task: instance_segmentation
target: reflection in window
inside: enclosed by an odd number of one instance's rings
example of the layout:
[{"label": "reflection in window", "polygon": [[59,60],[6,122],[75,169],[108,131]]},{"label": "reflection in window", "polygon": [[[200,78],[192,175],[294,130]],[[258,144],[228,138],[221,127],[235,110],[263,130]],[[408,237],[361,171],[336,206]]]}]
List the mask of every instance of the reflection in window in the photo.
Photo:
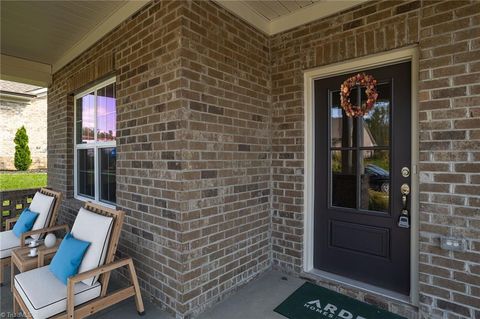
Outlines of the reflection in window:
[{"label": "reflection in window", "polygon": [[357,191],[356,174],[356,151],[345,150],[341,151],[331,151],[332,183],[332,206],[356,208],[356,195]]},{"label": "reflection in window", "polygon": [[375,103],[372,110],[362,118],[361,124],[363,128],[362,141],[361,145],[366,147],[373,146],[389,146],[390,128],[390,105],[391,87],[390,83],[377,85],[377,89],[381,98]]},{"label": "reflection in window", "polygon": [[[330,116],[331,192],[331,206],[353,208],[383,212],[389,212],[390,164],[390,145],[391,83],[382,83],[377,86],[380,98],[375,104],[373,109],[363,117],[347,117],[340,105],[340,96],[339,91],[330,91],[330,98],[331,106]],[[357,101],[362,98],[365,103],[365,88],[352,88],[350,96],[350,100],[353,104],[358,105]]]},{"label": "reflection in window", "polygon": [[90,93],[76,100],[76,109],[77,113],[76,115],[77,123],[76,121],[77,135],[77,143],[89,143],[94,141],[94,120],[95,116],[94,101],[94,93]]},{"label": "reflection in window", "polygon": [[111,141],[115,140],[116,136],[116,114],[114,84],[111,84],[107,86],[102,88],[97,91],[97,141]]},{"label": "reflection in window", "polygon": [[390,178],[389,170],[390,170],[389,152],[384,150],[365,150],[361,152],[362,156],[361,195],[361,208],[376,211],[388,212],[389,206],[389,200]]},{"label": "reflection in window", "polygon": [[[352,118],[348,117],[343,110],[340,105],[340,91],[331,91],[331,99],[332,103],[331,108],[331,147],[351,147],[356,146],[356,121]],[[352,89],[352,94],[357,94],[356,89]]]},{"label": "reflection in window", "polygon": [[100,158],[99,157],[100,165],[100,200],[105,202],[116,203],[116,148],[103,148],[99,150]]},{"label": "reflection in window", "polygon": [[77,162],[78,184],[78,188],[77,192],[83,196],[91,198],[94,198],[95,194],[94,171],[94,149],[78,149]]},{"label": "reflection in window", "polygon": [[115,204],[116,198],[116,113],[115,81],[111,79],[90,89],[86,92],[80,94],[75,97],[75,153],[76,157],[75,174],[76,179],[75,184],[75,195],[83,199],[87,198],[99,202]]}]

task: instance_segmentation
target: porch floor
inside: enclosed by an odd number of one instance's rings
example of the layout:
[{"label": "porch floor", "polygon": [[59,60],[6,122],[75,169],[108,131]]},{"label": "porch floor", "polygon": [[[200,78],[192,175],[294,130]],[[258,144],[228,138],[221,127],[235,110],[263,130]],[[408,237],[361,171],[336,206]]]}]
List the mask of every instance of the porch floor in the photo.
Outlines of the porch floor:
[{"label": "porch floor", "polygon": [[[272,310],[305,282],[297,278],[285,275],[277,271],[272,270],[265,273],[226,298],[222,302],[209,309],[196,318],[203,319],[283,319],[285,318]],[[95,315],[89,318],[106,319],[122,319],[126,318],[159,319],[174,319],[172,316],[146,300],[144,300],[146,312],[145,316],[141,317],[137,315],[133,298],[118,304]],[[12,311],[12,295],[10,291],[10,283],[8,279],[7,282],[0,288],[0,317],[9,317]],[[6,278],[10,278],[9,271],[6,271]]]}]

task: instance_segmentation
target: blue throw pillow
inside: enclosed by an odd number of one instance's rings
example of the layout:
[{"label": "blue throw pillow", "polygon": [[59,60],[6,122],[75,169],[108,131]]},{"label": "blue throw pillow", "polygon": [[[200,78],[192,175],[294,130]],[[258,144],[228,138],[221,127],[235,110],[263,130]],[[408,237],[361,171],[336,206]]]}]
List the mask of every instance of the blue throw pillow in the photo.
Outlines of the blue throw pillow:
[{"label": "blue throw pillow", "polygon": [[67,285],[68,278],[77,274],[80,265],[83,259],[84,255],[90,244],[89,242],[84,241],[76,239],[69,233],[67,233],[60,245],[58,250],[54,256],[50,264],[49,269],[56,277],[66,285]]},{"label": "blue throw pillow", "polygon": [[22,234],[31,230],[39,214],[35,212],[30,211],[30,209],[26,208],[21,214],[19,218],[16,222],[12,230],[15,236],[19,238],[20,238]]}]

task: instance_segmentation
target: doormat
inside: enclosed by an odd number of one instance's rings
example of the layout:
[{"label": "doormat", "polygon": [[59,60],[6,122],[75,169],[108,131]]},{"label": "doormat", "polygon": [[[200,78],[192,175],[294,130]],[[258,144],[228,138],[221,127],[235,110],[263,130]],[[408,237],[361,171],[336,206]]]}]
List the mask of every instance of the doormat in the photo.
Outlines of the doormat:
[{"label": "doormat", "polygon": [[319,286],[306,282],[278,306],[273,310],[276,312],[290,319],[396,319],[405,318],[349,297]]}]

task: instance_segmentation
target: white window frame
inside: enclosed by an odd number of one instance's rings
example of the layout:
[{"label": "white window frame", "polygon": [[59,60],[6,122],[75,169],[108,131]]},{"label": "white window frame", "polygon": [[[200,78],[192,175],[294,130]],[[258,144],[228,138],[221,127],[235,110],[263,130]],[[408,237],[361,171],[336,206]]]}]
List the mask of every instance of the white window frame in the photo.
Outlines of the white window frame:
[{"label": "white window frame", "polygon": [[[97,90],[116,82],[116,77],[112,77],[85,90],[79,93],[74,96],[74,199],[93,202],[110,208],[116,208],[116,203],[115,205],[100,200],[100,178],[99,155],[99,149],[112,147],[116,147],[116,141],[100,142],[97,141]],[[92,92],[94,93],[94,142],[92,143],[77,144],[77,99],[78,99]],[[94,186],[95,190],[94,194],[94,198],[85,197],[78,193],[78,167],[77,163],[78,159],[78,149],[94,149]],[[115,91],[115,97],[116,95],[116,89]]]}]

